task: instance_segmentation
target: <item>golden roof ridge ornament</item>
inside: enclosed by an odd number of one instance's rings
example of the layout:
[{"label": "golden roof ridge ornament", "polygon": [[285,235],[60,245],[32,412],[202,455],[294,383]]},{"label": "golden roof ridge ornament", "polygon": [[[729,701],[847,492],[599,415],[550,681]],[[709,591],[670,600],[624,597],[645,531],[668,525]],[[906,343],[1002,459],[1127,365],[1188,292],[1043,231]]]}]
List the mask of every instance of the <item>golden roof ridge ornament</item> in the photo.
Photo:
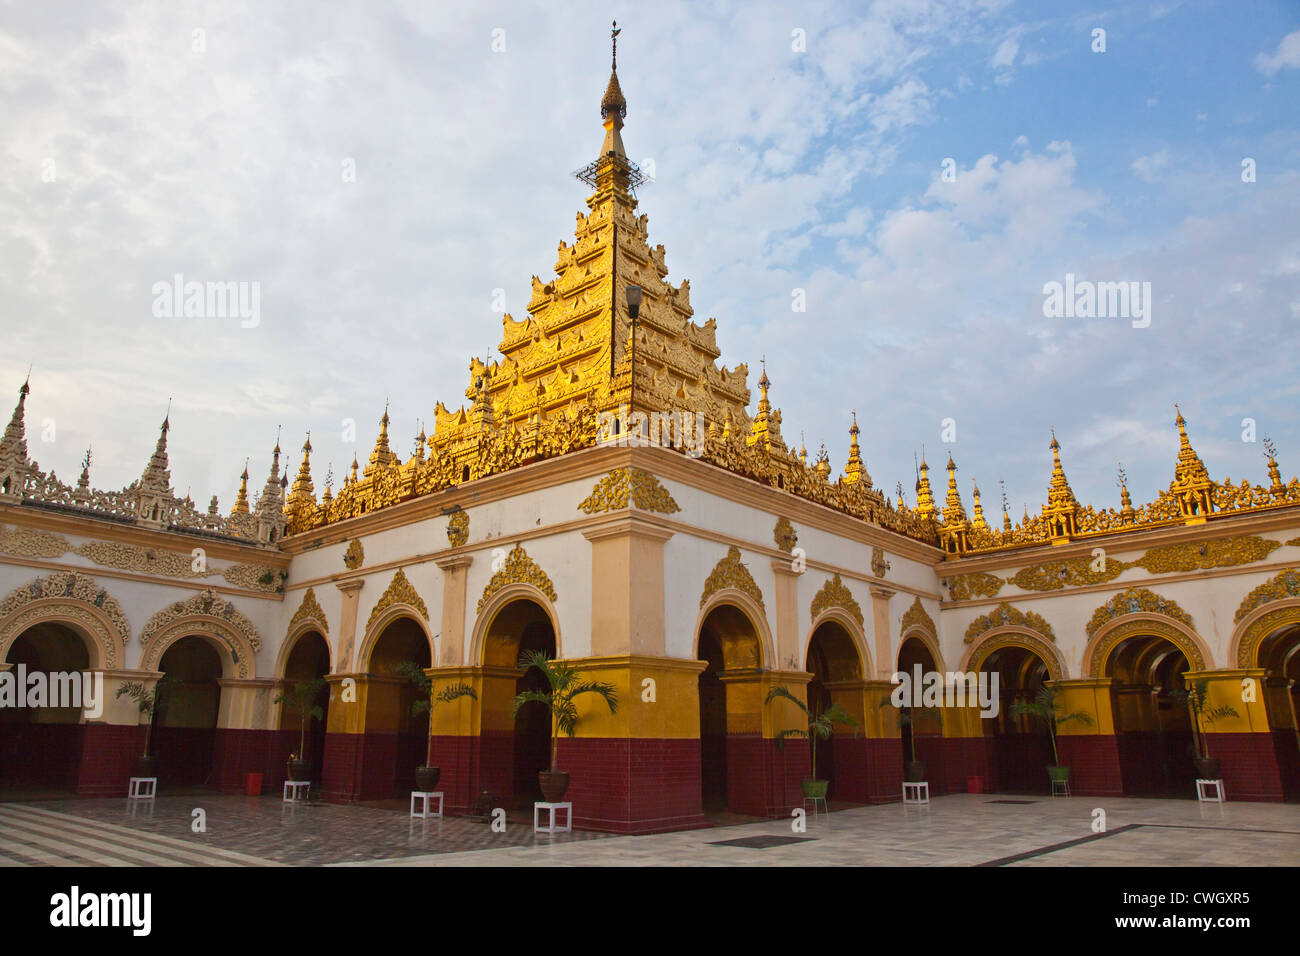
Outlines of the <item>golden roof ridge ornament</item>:
[{"label": "golden roof ridge ornament", "polygon": [[1049,446],[1053,454],[1053,469],[1048,492],[1048,501],[1042,510],[1042,515],[1047,523],[1049,536],[1054,543],[1060,544],[1077,535],[1079,531],[1079,506],[1066,477],[1060,459],[1060,445],[1052,428],[1052,441]]}]

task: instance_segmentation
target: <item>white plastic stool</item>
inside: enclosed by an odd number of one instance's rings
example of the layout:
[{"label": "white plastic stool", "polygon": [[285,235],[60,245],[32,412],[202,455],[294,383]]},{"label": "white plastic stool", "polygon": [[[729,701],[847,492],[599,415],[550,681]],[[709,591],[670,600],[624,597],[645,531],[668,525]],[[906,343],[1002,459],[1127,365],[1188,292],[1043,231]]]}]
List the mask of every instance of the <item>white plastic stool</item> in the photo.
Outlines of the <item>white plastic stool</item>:
[{"label": "white plastic stool", "polygon": [[[1225,803],[1226,797],[1223,779],[1197,779],[1196,784],[1198,801]],[[1215,796],[1210,796],[1208,792],[1212,787]]]},{"label": "white plastic stool", "polygon": [[1071,793],[1068,779],[1064,780],[1053,779],[1051,782],[1051,796],[1056,796],[1062,794],[1067,797],[1071,796]]},{"label": "white plastic stool", "polygon": [[820,803],[822,815],[829,816],[827,801],[825,797],[809,797],[805,796],[803,799],[803,805],[806,811],[807,806],[811,801],[814,817],[818,812],[818,806]]},{"label": "white plastic stool", "polygon": [[156,797],[157,777],[136,777],[132,776],[129,781],[128,799],[143,799],[152,800]]},{"label": "white plastic stool", "polygon": [[923,781],[921,782],[903,782],[902,786],[903,798],[903,803],[924,804],[929,804],[929,797],[928,782]]},{"label": "white plastic stool", "polygon": [[[443,792],[439,791],[433,792],[411,791],[411,816],[424,818],[431,817],[443,817]],[[430,809],[430,803],[434,797],[437,801],[437,808],[436,813]],[[416,808],[417,800],[421,802],[421,810],[417,812]]]},{"label": "white plastic stool", "polygon": [[[534,802],[534,831],[547,833],[566,832],[572,832],[572,802],[555,803],[543,802]],[[548,823],[544,826],[539,822],[540,812],[543,808],[549,812]],[[562,825],[558,825],[558,813],[561,809],[566,812],[566,822]]]},{"label": "white plastic stool", "polygon": [[310,785],[310,781],[298,781],[286,780],[284,784],[283,802],[297,802],[308,798]]}]

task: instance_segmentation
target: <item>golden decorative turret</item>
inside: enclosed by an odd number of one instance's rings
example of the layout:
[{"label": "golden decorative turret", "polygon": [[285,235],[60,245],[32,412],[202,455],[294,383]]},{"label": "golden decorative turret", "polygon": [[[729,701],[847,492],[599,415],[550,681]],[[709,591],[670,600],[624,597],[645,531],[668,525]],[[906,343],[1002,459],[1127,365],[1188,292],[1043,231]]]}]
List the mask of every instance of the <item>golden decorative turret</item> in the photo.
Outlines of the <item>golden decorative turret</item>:
[{"label": "golden decorative turret", "polygon": [[1212,496],[1216,486],[1210,479],[1203,463],[1191,446],[1186,432],[1185,421],[1176,405],[1177,414],[1176,423],[1179,430],[1180,448],[1173,481],[1170,486],[1170,493],[1176,498],[1183,518],[1188,520],[1184,523],[1201,523],[1213,510]]},{"label": "golden decorative turret", "polygon": [[943,524],[939,527],[940,541],[945,551],[957,555],[968,548],[970,525],[956,483],[956,474],[957,468],[950,453],[947,464],[948,478],[948,486],[945,506],[943,510]]},{"label": "golden decorative turret", "polygon": [[170,474],[167,450],[167,437],[170,427],[169,420],[170,407],[161,426],[155,449],[140,479],[127,490],[134,504],[137,520],[149,526],[159,528],[169,526],[176,499],[170,484]]},{"label": "golden decorative turret", "polygon": [[859,443],[860,429],[856,421],[856,411],[852,412],[852,424],[849,430],[851,441],[848,460],[843,473],[843,481],[847,484],[855,484],[860,482],[869,489],[872,485],[871,477],[867,472],[861,458]]},{"label": "golden decorative turret", "polygon": [[399,463],[397,457],[390,447],[388,435],[388,428],[390,421],[388,410],[388,405],[386,402],[385,411],[380,421],[380,430],[368,464],[363,473],[364,477],[371,478],[378,470],[387,468]]},{"label": "golden decorative turret", "polygon": [[1121,523],[1126,526],[1135,523],[1136,514],[1126,482],[1126,474],[1121,463],[1117,463],[1118,469],[1117,483],[1121,490]]},{"label": "golden decorative turret", "polygon": [[946,500],[943,515],[945,523],[957,521],[965,521],[967,517],[959,492],[956,481],[956,474],[957,468],[950,453],[947,464],[948,484]]},{"label": "golden decorative turret", "polygon": [[249,514],[248,483],[249,476],[248,469],[248,458],[240,477],[240,483],[236,500],[231,511],[231,515],[244,514]]},{"label": "golden decorative turret", "polygon": [[1282,481],[1279,467],[1276,458],[1276,448],[1269,438],[1265,437],[1263,441],[1267,457],[1268,474],[1270,479],[1270,494],[1276,499],[1285,497],[1287,490],[1286,486]]},{"label": "golden decorative turret", "polygon": [[1079,506],[1063,470],[1059,454],[1060,446],[1053,431],[1050,446],[1054,460],[1053,469],[1048,491],[1048,500],[1042,511],[1042,515],[1047,525],[1049,535],[1054,543],[1063,543],[1079,533]]},{"label": "golden decorative turret", "polygon": [[984,517],[981,501],[980,492],[977,481],[974,481],[973,498],[973,508],[972,529],[988,530],[989,527]]},{"label": "golden decorative turret", "polygon": [[321,501],[321,511],[327,511],[333,500],[333,494],[332,487],[333,481],[332,462],[327,467],[327,473],[324,482],[324,489]]},{"label": "golden decorative turret", "polygon": [[915,510],[916,515],[920,518],[933,520],[936,515],[936,505],[932,492],[928,475],[929,467],[923,454],[919,467],[919,476],[916,484],[917,504]]},{"label": "golden decorative turret", "polygon": [[817,458],[812,470],[817,477],[823,481],[828,481],[832,470],[824,443],[821,444]]},{"label": "golden decorative turret", "polygon": [[28,451],[25,439],[25,400],[30,390],[30,374],[20,388],[18,399],[8,425],[0,442],[0,501],[6,498],[20,499],[34,464],[27,457]]},{"label": "golden decorative turret", "polygon": [[312,479],[310,472],[310,456],[312,449],[309,432],[302,448],[303,456],[298,473],[285,503],[285,515],[288,533],[292,534],[311,528],[316,519],[317,507]]}]

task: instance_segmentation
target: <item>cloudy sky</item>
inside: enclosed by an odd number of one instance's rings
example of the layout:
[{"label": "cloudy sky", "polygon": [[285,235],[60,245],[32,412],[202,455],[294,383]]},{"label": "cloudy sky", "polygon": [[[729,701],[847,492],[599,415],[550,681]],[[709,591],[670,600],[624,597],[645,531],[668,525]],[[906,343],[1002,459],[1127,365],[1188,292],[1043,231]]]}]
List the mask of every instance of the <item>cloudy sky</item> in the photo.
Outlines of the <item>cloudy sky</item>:
[{"label": "cloudy sky", "polygon": [[[279,425],[295,470],[303,434],[311,429],[316,480],[368,454],[387,398],[401,456],[438,400],[459,405],[470,359],[500,341],[493,289],[520,319],[534,273],[546,279],[588,191],[569,174],[593,158],[602,139],[598,106],[608,75],[608,19],[618,17],[628,153],[656,177],[639,193],[653,243],[666,245],[671,282],[689,278],[698,322],[715,315],[725,364],[766,362],[789,442],[825,443],[838,472],[846,456],[850,410],[857,409],[868,471],[889,495],[900,480],[912,501],[913,455],[924,444],[932,466],[953,453],[966,500],[977,477],[992,519],[1004,478],[1014,517],[1045,500],[1053,426],[1076,494],[1100,506],[1116,504],[1115,463],[1123,460],[1137,502],[1169,483],[1176,454],[1175,401],[1212,476],[1266,482],[1262,443],[1243,442],[1243,418],[1276,442],[1286,476],[1300,472],[1296,331],[1300,318],[1300,9],[1293,2],[1015,3],[1004,0],[889,0],[868,4],[565,4],[320,2],[0,3],[0,394],[12,397],[32,364],[28,420],[32,456],[70,480],[91,445],[95,486],[119,488],[141,474],[170,398],[173,485],[202,504],[215,492],[228,511],[245,456],[260,486]],[[1045,317],[1044,284],[1077,280],[1151,283],[1150,326],[1122,318]],[[260,320],[156,316],[154,286],[179,274],[188,280],[259,283]],[[355,443],[344,441],[344,420],[357,420]],[[956,442],[944,443],[943,420],[953,419]]]}]

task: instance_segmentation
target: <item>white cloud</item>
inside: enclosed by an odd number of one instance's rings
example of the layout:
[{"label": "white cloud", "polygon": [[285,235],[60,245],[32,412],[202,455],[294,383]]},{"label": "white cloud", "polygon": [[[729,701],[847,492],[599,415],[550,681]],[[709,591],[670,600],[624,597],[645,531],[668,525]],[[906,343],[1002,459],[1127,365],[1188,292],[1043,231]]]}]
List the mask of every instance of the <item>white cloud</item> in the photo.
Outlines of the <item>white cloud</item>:
[{"label": "white cloud", "polygon": [[1134,160],[1131,167],[1139,178],[1147,182],[1154,182],[1161,178],[1169,163],[1169,150],[1162,149],[1156,153],[1146,156],[1141,156]]},{"label": "white cloud", "polygon": [[1257,71],[1265,75],[1272,76],[1282,69],[1300,69],[1300,29],[1285,36],[1280,42],[1277,48],[1272,54],[1260,53],[1254,58],[1253,63]]}]

